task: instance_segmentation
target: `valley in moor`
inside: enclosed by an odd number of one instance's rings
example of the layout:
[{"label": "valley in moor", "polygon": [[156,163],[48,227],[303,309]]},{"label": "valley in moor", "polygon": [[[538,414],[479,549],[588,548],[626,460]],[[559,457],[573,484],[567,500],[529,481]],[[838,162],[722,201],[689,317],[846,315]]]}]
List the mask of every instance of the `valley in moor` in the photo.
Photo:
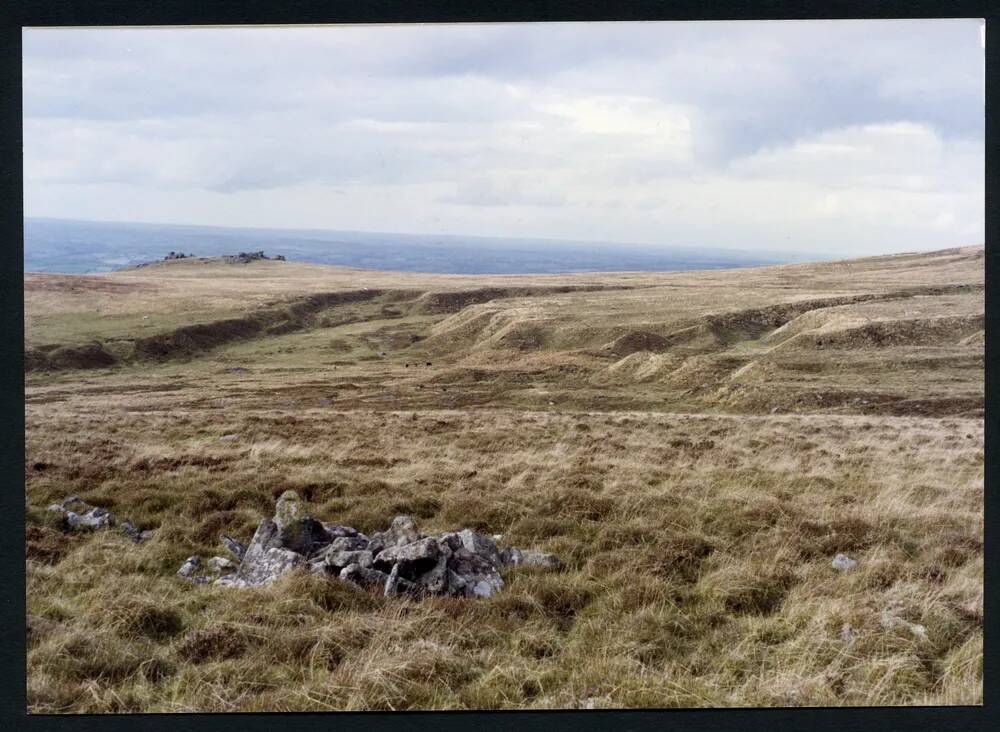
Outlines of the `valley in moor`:
[{"label": "valley in moor", "polygon": [[[101,275],[25,274],[28,702],[32,713],[982,704],[984,249],[968,248],[832,262],[712,271],[520,276],[404,274],[285,262],[187,258]],[[188,557],[226,556],[221,534],[245,545],[289,490],[313,518],[378,538],[398,516],[409,516],[420,533],[473,529],[498,545],[554,554],[552,566],[505,563],[489,597],[394,595],[301,566],[258,588],[197,581]],[[115,522],[97,529],[68,521],[62,502],[69,497]]]}]

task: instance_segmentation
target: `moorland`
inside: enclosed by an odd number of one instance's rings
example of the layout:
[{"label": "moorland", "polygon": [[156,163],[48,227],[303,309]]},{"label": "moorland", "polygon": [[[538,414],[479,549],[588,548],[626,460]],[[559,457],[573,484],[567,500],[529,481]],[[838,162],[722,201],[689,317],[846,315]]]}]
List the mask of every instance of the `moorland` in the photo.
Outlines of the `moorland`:
[{"label": "moorland", "polygon": [[[964,248],[831,262],[692,272],[509,276],[395,273],[273,261],[238,263],[200,256],[99,275],[25,274],[26,498],[28,701],[32,713],[950,704],[982,703],[984,249]],[[286,490],[296,490],[316,516],[374,533],[407,514],[426,532],[470,527],[507,543],[557,553],[562,569],[505,568],[503,591],[487,599],[383,597],[309,572],[292,572],[268,587],[247,590],[179,581],[175,573],[187,556],[220,554],[220,533],[246,540]],[[120,532],[71,530],[46,506],[72,495],[127,518],[154,538],[137,545]],[[830,565],[838,553],[858,563],[845,571]]]}]

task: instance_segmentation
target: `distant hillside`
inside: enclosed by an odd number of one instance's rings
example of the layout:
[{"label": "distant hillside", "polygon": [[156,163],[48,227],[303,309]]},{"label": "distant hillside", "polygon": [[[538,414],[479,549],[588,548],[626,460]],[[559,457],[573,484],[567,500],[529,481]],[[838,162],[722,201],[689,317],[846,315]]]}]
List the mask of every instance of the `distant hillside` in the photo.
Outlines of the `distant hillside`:
[{"label": "distant hillside", "polygon": [[260,259],[242,265],[221,257],[180,258],[102,275],[29,274],[25,278],[26,370],[40,373],[157,361],[211,360],[276,347],[295,350],[298,364],[360,346],[371,357],[435,363],[434,377],[408,396],[398,383],[395,401],[406,405],[428,385],[447,390],[449,398],[519,406],[535,392],[523,389],[547,372],[554,390],[567,389],[559,401],[590,409],[608,405],[735,410],[755,413],[814,409],[924,415],[982,413],[983,247],[965,248],[830,262],[680,273],[618,273],[528,276],[458,276],[366,271]]}]

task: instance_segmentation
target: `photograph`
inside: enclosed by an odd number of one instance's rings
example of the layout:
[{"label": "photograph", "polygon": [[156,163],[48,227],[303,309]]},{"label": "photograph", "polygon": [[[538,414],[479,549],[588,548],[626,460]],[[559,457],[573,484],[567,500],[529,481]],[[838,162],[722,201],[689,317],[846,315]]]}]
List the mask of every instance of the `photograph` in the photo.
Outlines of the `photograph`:
[{"label": "photograph", "polygon": [[67,11],[68,23],[20,27],[23,221],[23,392],[25,713],[29,715],[564,710],[635,710],[886,707],[982,707],[984,698],[984,486],[986,219],[986,22],[981,18],[161,25],[86,25]]}]

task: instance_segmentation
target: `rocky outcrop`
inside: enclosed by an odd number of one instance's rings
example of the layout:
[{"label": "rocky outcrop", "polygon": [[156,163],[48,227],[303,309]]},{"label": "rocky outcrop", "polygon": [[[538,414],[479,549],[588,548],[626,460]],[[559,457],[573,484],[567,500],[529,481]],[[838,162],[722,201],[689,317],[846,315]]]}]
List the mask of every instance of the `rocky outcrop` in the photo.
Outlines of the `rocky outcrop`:
[{"label": "rocky outcrop", "polygon": [[278,534],[278,546],[306,556],[329,543],[330,538],[322,524],[306,515],[304,504],[294,491],[287,491],[278,499],[275,515],[273,520]]},{"label": "rocky outcrop", "polygon": [[216,556],[209,559],[208,564],[209,570],[216,574],[227,575],[237,571],[238,565],[233,562],[228,558],[219,556]]},{"label": "rocky outcrop", "polygon": [[266,256],[263,250],[253,252],[241,252],[235,255],[227,255],[223,257],[226,262],[231,263],[235,263],[246,264],[255,261],[270,260],[281,261],[285,261],[285,255],[278,255],[274,257]]},{"label": "rocky outcrop", "polygon": [[109,528],[114,522],[114,516],[105,509],[89,505],[76,496],[70,496],[60,504],[51,504],[47,510],[62,514],[65,527],[72,529],[98,529]]},{"label": "rocky outcrop", "polygon": [[238,563],[242,561],[246,552],[246,547],[240,543],[228,536],[224,534],[220,536],[220,541],[226,549],[236,560]]},{"label": "rocky outcrop", "polygon": [[131,521],[125,520],[119,527],[122,532],[135,543],[138,544],[151,539],[155,533],[153,530],[146,530],[140,531],[133,525]]},{"label": "rocky outcrop", "polygon": [[[238,564],[220,556],[209,560],[208,569],[217,585],[246,588],[263,586],[300,567],[358,587],[380,590],[385,595],[477,597],[489,597],[503,588],[502,569],[509,566],[530,566],[557,570],[563,566],[555,555],[507,547],[501,550],[492,539],[470,529],[433,535],[421,534],[411,516],[396,516],[386,530],[369,536],[349,526],[321,522],[310,516],[305,505],[294,491],[286,491],[278,500],[274,517],[262,520],[247,547],[224,534],[219,538]],[[190,557],[177,573],[185,580],[200,583],[214,581],[211,576],[197,574],[201,566],[200,557]]]},{"label": "rocky outcrop", "polygon": [[563,566],[561,561],[555,554],[533,551],[528,551],[522,552],[516,549],[512,549],[517,554],[509,555],[506,563],[516,566],[523,566],[538,567],[546,569],[559,569]]},{"label": "rocky outcrop", "polygon": [[[239,587],[255,587],[269,584],[288,571],[305,564],[305,556],[282,545],[282,536],[291,536],[290,541],[299,547],[302,543],[301,535],[294,532],[283,532],[274,519],[264,519],[259,525],[235,573],[219,578],[216,584],[226,584]],[[291,525],[285,525],[286,530]]]},{"label": "rocky outcrop", "polygon": [[[90,505],[74,494],[66,498],[60,503],[48,505],[48,510],[62,515],[62,522],[65,529],[72,530],[91,530],[108,529],[116,524],[115,516],[106,509]],[[152,538],[155,532],[151,530],[139,531],[130,521],[126,520],[119,525],[120,530],[135,543],[141,543]]]},{"label": "rocky outcrop", "polygon": [[377,586],[381,588],[384,587],[390,576],[383,572],[369,568],[365,568],[358,564],[351,564],[341,570],[337,576],[342,581],[351,583],[363,587],[370,587]]},{"label": "rocky outcrop", "polygon": [[212,580],[205,576],[196,574],[201,567],[201,556],[195,555],[187,558],[176,573],[179,578],[197,584],[206,584]]}]

